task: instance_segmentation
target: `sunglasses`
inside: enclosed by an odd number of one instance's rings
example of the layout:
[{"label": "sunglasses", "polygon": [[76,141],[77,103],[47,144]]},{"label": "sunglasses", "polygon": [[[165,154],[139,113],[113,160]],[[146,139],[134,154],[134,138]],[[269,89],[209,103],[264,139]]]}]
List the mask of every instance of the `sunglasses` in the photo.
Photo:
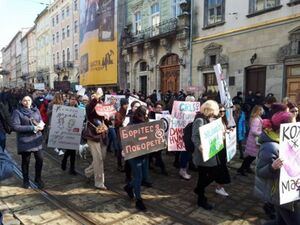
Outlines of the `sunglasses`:
[{"label": "sunglasses", "polygon": [[294,113],[298,113],[298,110],[292,110],[289,112]]},{"label": "sunglasses", "polygon": [[220,113],[227,112],[224,110],[220,110]]}]

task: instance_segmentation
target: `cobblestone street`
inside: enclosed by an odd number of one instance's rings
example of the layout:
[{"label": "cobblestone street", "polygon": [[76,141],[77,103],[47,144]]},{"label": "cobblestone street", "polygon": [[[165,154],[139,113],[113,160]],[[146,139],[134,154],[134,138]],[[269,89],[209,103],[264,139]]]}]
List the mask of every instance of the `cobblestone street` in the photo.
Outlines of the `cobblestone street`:
[{"label": "cobblestone street", "polygon": [[[146,213],[137,212],[134,202],[130,202],[126,194],[123,190],[125,175],[116,170],[116,161],[112,153],[108,153],[105,166],[106,182],[109,191],[103,191],[94,189],[92,184],[88,183],[83,174],[83,169],[89,164],[90,158],[89,153],[86,161],[77,157],[76,166],[79,173],[77,176],[72,176],[60,169],[60,158],[52,149],[48,149],[44,156],[43,179],[46,187],[42,190],[34,188],[26,189],[21,188],[22,181],[18,175],[1,183],[0,192],[1,199],[0,209],[4,214],[4,224],[101,224],[224,224],[244,225],[249,224],[261,225],[266,218],[260,201],[253,196],[253,175],[243,177],[236,174],[236,169],[241,162],[237,159],[229,164],[232,182],[225,187],[230,196],[226,198],[216,194],[214,184],[207,188],[207,197],[214,206],[213,211],[207,211],[197,207],[196,196],[193,191],[198,175],[192,171],[192,179],[188,181],[180,179],[178,175],[178,170],[172,166],[174,156],[163,154],[170,176],[164,176],[158,173],[158,169],[151,171],[151,178],[153,182],[153,188],[142,189],[142,195],[148,209]],[[20,165],[20,156],[16,155],[15,134],[8,136],[7,149],[16,162]],[[30,171],[33,179],[34,165],[34,160],[32,157]]]}]

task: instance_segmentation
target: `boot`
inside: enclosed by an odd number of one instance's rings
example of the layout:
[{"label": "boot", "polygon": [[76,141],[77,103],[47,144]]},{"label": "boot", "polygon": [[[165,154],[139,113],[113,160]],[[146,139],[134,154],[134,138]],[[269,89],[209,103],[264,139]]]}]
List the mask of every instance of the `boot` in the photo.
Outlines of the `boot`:
[{"label": "boot", "polygon": [[61,164],[61,168],[64,172],[66,169],[66,165],[67,161],[64,157]]},{"label": "boot", "polygon": [[137,199],[136,202],[136,208],[141,211],[146,211],[147,210],[144,204],[142,199]]},{"label": "boot", "polygon": [[198,199],[197,203],[198,205],[199,206],[205,209],[206,210],[212,210],[213,208],[213,206],[207,202],[207,198],[203,197],[204,196],[199,196]]},{"label": "boot", "polygon": [[132,187],[131,187],[127,184],[128,185],[124,186],[123,190],[124,188],[124,190],[128,195],[130,199],[133,199],[134,197],[134,195]]}]

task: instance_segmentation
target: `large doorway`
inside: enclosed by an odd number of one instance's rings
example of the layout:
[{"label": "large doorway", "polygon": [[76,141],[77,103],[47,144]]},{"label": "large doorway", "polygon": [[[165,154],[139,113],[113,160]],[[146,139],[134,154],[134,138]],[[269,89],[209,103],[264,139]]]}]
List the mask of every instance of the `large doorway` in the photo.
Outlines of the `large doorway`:
[{"label": "large doorway", "polygon": [[260,91],[263,96],[265,95],[266,77],[266,67],[261,67],[259,68],[250,68],[246,70],[246,92],[247,94],[250,90],[251,91],[254,93]]},{"label": "large doorway", "polygon": [[142,94],[146,96],[148,94],[147,89],[147,75],[143,76],[140,76],[140,90],[142,93]]},{"label": "large doorway", "polygon": [[180,74],[180,70],[179,61],[178,55],[173,54],[168,56],[163,59],[160,67],[161,75],[161,89],[162,93],[166,93],[169,90],[173,92],[173,93],[178,92],[179,92]]},{"label": "large doorway", "polygon": [[292,102],[296,103],[296,104],[300,105],[300,65],[295,65],[291,66],[288,66],[287,69],[287,73],[286,94]]}]

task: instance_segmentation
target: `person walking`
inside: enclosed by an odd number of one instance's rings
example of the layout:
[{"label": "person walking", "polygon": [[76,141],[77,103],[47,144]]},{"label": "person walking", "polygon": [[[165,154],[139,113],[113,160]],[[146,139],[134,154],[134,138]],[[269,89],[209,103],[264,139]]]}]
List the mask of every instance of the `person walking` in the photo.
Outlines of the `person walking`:
[{"label": "person walking", "polygon": [[44,128],[43,122],[38,108],[32,105],[32,98],[28,95],[26,95],[21,98],[21,103],[18,108],[14,110],[12,117],[12,124],[13,130],[17,132],[17,149],[22,158],[22,166],[23,184],[23,188],[27,189],[29,186],[29,166],[31,154],[33,153],[36,161],[35,168],[35,178],[34,180],[38,188],[44,188],[44,183],[41,178],[41,174],[43,165],[43,154],[42,156],[43,140],[42,131]]}]

